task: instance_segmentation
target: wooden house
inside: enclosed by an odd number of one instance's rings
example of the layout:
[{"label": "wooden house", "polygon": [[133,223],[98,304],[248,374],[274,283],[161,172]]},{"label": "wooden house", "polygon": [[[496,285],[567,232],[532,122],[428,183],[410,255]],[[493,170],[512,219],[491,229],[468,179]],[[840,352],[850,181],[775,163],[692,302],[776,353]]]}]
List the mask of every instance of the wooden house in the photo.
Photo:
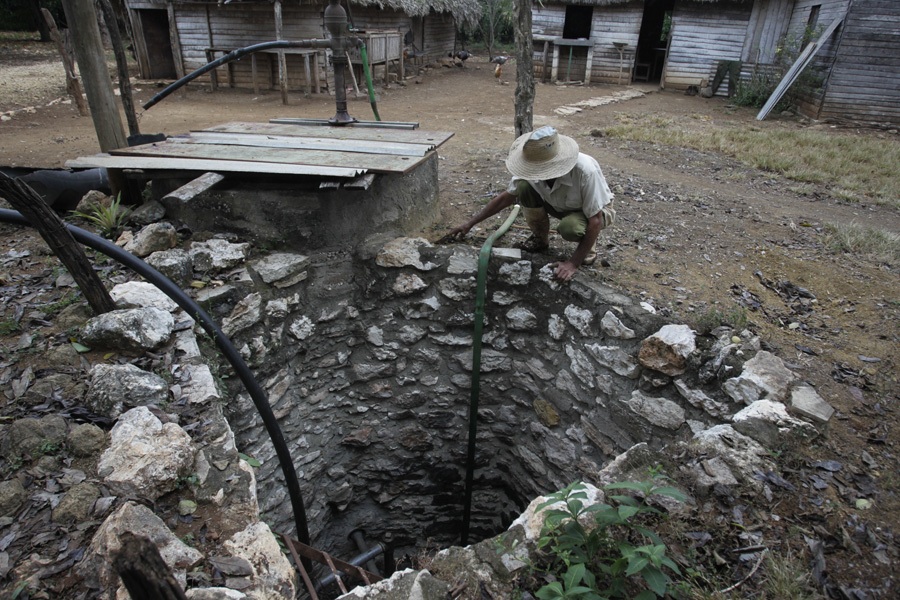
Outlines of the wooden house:
[{"label": "wooden house", "polygon": [[814,118],[893,123],[900,122],[900,4],[897,0],[570,0],[564,3],[551,0],[533,5],[533,28],[535,76],[545,81],[576,81],[616,84],[636,82],[656,83],[673,90],[710,85],[714,94],[727,95],[739,80],[770,76],[777,81],[790,65],[790,60],[810,43],[822,37],[806,71],[816,84],[800,91],[799,105],[803,113]]},{"label": "wooden house", "polygon": [[[279,0],[125,0],[133,28],[136,54],[141,76],[147,79],[174,79],[194,71],[213,59],[233,50],[276,39],[301,40],[327,37],[322,15],[328,0],[297,0],[290,2]],[[370,63],[393,66],[410,55],[422,60],[446,55],[454,49],[456,23],[477,19],[480,9],[477,0],[354,0],[349,4],[344,0],[340,3],[346,10],[357,35],[367,41]],[[273,50],[229,63],[197,80],[215,84],[225,81],[232,87],[273,87],[279,83],[277,51]],[[327,86],[327,51],[309,52],[298,50],[286,53],[287,88],[306,89],[315,82],[317,88]],[[357,54],[351,58],[358,69],[360,59]]]}]

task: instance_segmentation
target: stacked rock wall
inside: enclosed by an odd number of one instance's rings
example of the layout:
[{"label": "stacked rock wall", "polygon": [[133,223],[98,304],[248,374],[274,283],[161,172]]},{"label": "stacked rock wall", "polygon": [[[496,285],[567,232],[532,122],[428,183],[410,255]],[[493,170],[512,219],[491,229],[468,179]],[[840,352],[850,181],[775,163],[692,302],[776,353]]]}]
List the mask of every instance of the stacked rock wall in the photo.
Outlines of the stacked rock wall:
[{"label": "stacked rock wall", "polygon": [[[222,298],[215,310],[226,314],[224,327],[264,385],[294,458],[303,489],[314,544],[340,549],[350,531],[361,526],[373,540],[391,534],[398,544],[456,540],[461,519],[472,367],[473,318],[476,288],[477,250],[469,247],[435,247],[420,239],[402,238],[360,249],[360,256],[322,254],[311,259],[293,253],[249,263],[246,281],[256,282],[250,294],[235,304],[236,293]],[[504,528],[535,497],[579,479],[590,481],[607,462],[640,441],[657,448],[718,422],[703,405],[685,397],[694,394],[722,408],[728,399],[712,400],[683,375],[694,337],[684,325],[691,345],[680,357],[678,343],[659,344],[666,352],[640,351],[645,340],[665,324],[634,301],[608,287],[580,277],[562,288],[552,280],[550,269],[520,258],[517,251],[497,251],[489,266],[481,369],[477,465],[473,503],[473,538],[486,537]],[[227,409],[239,448],[263,462],[258,474],[260,504],[277,531],[290,531],[292,520],[277,459],[249,398],[243,393]],[[652,371],[641,366],[639,359],[655,366]]]}]

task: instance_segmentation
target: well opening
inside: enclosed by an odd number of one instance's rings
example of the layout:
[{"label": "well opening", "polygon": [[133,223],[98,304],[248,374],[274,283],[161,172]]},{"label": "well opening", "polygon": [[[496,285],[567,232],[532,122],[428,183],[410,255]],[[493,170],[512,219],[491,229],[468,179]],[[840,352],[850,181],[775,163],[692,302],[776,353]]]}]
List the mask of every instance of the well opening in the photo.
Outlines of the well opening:
[{"label": "well opening", "polygon": [[[346,559],[359,553],[349,534],[360,528],[370,541],[391,541],[400,561],[424,550],[459,544],[463,510],[468,414],[472,376],[472,336],[477,248],[433,246],[423,239],[374,237],[353,251],[291,256],[307,273],[298,282],[282,287],[263,275],[271,256],[249,264],[250,293],[217,294],[211,310],[225,316],[224,326],[266,390],[291,451],[303,491],[313,545]],[[534,497],[560,489],[574,480],[591,481],[614,457],[642,441],[656,450],[719,422],[732,401],[721,393],[713,370],[702,377],[700,365],[686,365],[674,376],[642,366],[637,358],[643,341],[666,323],[614,289],[580,277],[563,288],[552,281],[550,271],[510,250],[497,250],[489,266],[481,368],[476,465],[469,541],[478,541],[503,531]],[[275,531],[292,532],[292,513],[277,460],[251,400],[237,390],[239,399],[226,408],[239,448],[263,462],[257,473],[260,508]]]}]

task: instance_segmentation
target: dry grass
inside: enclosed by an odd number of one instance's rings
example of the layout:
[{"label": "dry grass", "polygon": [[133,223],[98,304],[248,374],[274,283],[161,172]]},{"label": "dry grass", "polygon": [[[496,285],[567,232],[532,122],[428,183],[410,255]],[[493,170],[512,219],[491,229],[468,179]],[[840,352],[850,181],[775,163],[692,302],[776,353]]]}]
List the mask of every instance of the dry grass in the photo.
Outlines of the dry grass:
[{"label": "dry grass", "polygon": [[837,197],[852,201],[868,201],[900,207],[900,171],[896,166],[900,161],[900,141],[877,135],[858,135],[836,131],[825,131],[806,129],[762,129],[754,126],[726,127],[712,127],[692,128],[689,121],[677,123],[672,119],[658,115],[636,120],[626,116],[620,117],[620,123],[605,132],[610,136],[720,153],[732,157],[752,167],[777,173],[801,183],[827,186]]},{"label": "dry grass", "polygon": [[826,245],[831,252],[838,253],[847,253],[865,255],[878,261],[893,265],[900,263],[900,234],[864,227],[852,222],[844,224],[826,224]]}]

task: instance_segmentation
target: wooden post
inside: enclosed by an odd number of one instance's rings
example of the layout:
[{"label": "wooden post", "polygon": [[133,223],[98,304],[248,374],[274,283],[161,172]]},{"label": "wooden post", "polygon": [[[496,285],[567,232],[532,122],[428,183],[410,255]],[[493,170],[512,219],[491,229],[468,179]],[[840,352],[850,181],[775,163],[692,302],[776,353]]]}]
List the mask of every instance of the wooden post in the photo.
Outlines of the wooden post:
[{"label": "wooden post", "polygon": [[175,579],[170,569],[161,556],[155,544],[147,538],[126,531],[119,538],[122,547],[117,551],[113,560],[113,565],[121,578],[132,600],[187,600],[185,593]]},{"label": "wooden post", "polygon": [[101,151],[106,152],[127,146],[127,141],[114,94],[105,59],[105,52],[101,41],[97,18],[93,2],[74,0],[62,0],[74,47],[76,60],[80,71]]},{"label": "wooden post", "polygon": [[30,186],[18,179],[13,179],[0,172],[0,194],[17,210],[21,213],[38,232],[73,277],[95,314],[105,313],[116,309],[116,305],[93,269],[85,254],[62,220]]},{"label": "wooden post", "polygon": [[515,0],[515,15],[516,19],[514,25],[516,48],[517,85],[515,93],[515,128],[516,136],[533,131],[533,107],[535,95],[535,89],[533,67],[533,46],[531,0]]},{"label": "wooden post", "polygon": [[50,38],[55,42],[63,64],[66,76],[66,85],[67,91],[72,97],[76,104],[78,111],[81,116],[89,116],[89,111],[81,86],[79,79],[75,73],[74,64],[71,57],[66,50],[54,19],[50,12],[46,8],[42,8],[41,12],[48,28],[50,33]]},{"label": "wooden post", "polygon": [[[287,76],[286,57],[283,50],[279,50],[278,55],[278,72],[282,98],[282,104],[288,105],[288,83]],[[282,4],[281,0],[275,0],[274,4],[275,26],[276,40],[283,40]]]},{"label": "wooden post", "polygon": [[98,0],[106,23],[117,64],[120,94],[125,113],[130,135],[140,135],[140,130],[135,111],[127,59],[117,17],[109,0]]},{"label": "wooden post", "polygon": [[[185,75],[182,51],[177,29],[177,23],[174,10],[174,6],[171,0],[167,0],[167,12],[171,47],[176,74],[179,79],[184,77]],[[187,86],[182,86],[179,90],[183,98],[187,93]]]}]

